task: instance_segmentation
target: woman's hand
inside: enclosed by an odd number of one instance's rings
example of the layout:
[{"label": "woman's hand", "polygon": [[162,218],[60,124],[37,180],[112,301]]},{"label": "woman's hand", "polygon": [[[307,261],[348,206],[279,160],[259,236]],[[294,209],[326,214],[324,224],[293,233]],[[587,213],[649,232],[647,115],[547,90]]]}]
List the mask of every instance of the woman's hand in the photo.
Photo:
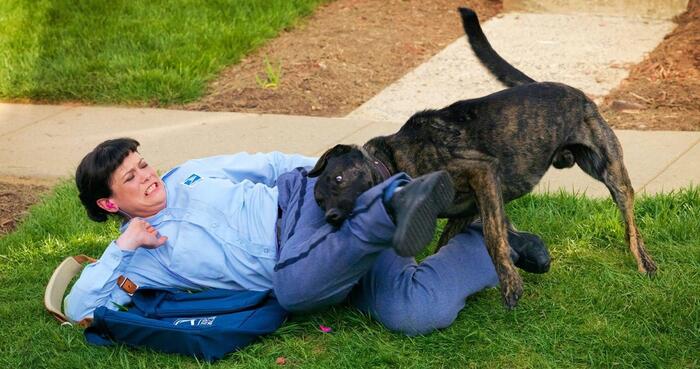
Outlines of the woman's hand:
[{"label": "woman's hand", "polygon": [[125,230],[116,241],[118,247],[123,250],[132,251],[142,246],[147,247],[159,247],[167,241],[167,237],[159,235],[155,228],[146,221],[141,218],[133,218]]}]

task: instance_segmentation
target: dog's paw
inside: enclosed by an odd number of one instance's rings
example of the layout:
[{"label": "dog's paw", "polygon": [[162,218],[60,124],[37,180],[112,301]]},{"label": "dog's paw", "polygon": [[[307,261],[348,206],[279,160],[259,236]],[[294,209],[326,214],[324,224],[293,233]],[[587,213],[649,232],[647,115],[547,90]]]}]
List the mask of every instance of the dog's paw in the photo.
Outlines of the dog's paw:
[{"label": "dog's paw", "polygon": [[644,247],[644,244],[639,239],[637,247],[638,257],[637,256],[638,271],[645,274],[649,277],[654,277],[658,267]]},{"label": "dog's paw", "polygon": [[523,283],[521,277],[516,272],[514,276],[510,276],[505,278],[501,282],[501,292],[503,299],[504,305],[509,309],[513,309],[517,304],[519,300],[523,293]]},{"label": "dog's paw", "polygon": [[640,272],[644,273],[649,277],[651,278],[655,277],[657,270],[657,266],[655,262],[647,255],[646,256],[645,254],[646,258],[642,257],[642,262],[640,266]]}]

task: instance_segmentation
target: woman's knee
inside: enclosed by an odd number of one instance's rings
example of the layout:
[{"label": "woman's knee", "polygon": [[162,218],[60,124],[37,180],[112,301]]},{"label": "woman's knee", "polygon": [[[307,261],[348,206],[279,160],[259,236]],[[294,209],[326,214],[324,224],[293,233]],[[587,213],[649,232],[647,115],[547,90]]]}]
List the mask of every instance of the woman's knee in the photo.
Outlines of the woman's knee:
[{"label": "woman's knee", "polygon": [[391,304],[382,308],[381,316],[377,317],[384,326],[390,330],[408,335],[418,335],[427,334],[439,329],[445,328],[451,325],[455,320],[461,307],[445,306],[446,305],[424,303],[418,304]]},{"label": "woman's knee", "polygon": [[273,280],[275,296],[282,307],[288,311],[293,312],[309,312],[319,310],[338,303],[342,302],[347,294],[337,293],[325,293],[328,291],[323,291],[299,278],[290,278],[291,276],[276,272]]}]

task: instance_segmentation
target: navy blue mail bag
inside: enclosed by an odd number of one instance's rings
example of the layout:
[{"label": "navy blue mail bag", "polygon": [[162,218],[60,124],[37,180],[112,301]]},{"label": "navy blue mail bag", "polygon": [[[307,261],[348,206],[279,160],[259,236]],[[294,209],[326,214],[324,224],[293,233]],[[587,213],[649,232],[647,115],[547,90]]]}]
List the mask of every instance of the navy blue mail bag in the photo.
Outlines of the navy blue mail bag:
[{"label": "navy blue mail bag", "polygon": [[248,345],[260,336],[274,332],[281,326],[288,314],[279,304],[269,291],[237,291],[216,289],[193,293],[170,290],[138,289],[132,297],[132,302],[127,311],[114,311],[102,306],[95,310],[92,324],[85,331],[86,341],[96,345],[110,345],[117,342],[137,347],[146,347],[168,353],[178,353],[197,357],[209,361],[217,360],[229,353]]}]

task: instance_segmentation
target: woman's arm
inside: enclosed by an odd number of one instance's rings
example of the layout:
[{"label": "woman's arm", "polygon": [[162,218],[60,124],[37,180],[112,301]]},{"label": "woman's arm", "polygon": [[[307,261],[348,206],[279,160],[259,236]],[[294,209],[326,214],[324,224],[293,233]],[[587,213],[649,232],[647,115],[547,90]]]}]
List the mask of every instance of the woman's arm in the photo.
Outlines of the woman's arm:
[{"label": "woman's arm", "polygon": [[105,306],[114,310],[129,303],[131,299],[129,295],[118,287],[116,282],[119,276],[125,273],[135,250],[140,247],[157,247],[166,242],[167,237],[159,235],[157,231],[147,222],[140,218],[134,218],[129,223],[126,229],[117,240],[113,241],[106,249],[98,261],[85,267],[83,271],[64,301],[64,310],[70,320],[77,322],[87,317],[91,317],[96,307]]},{"label": "woman's arm", "polygon": [[227,178],[239,182],[245,180],[249,180],[255,183],[263,183],[269,186],[273,186],[280,175],[296,168],[316,165],[317,158],[294,154],[285,154],[280,152],[260,153],[252,154],[243,152],[232,155],[224,155],[192,160],[185,163],[178,169],[178,175],[187,177],[195,174],[202,177],[219,178]]},{"label": "woman's arm", "polygon": [[134,251],[125,251],[120,249],[114,240],[106,249],[98,261],[86,266],[64,301],[64,309],[67,316],[71,321],[78,322],[87,317],[92,317],[94,311],[97,307],[106,306],[113,310],[117,310],[119,306],[128,304],[131,300],[129,295],[117,287],[116,279],[125,272]]}]

